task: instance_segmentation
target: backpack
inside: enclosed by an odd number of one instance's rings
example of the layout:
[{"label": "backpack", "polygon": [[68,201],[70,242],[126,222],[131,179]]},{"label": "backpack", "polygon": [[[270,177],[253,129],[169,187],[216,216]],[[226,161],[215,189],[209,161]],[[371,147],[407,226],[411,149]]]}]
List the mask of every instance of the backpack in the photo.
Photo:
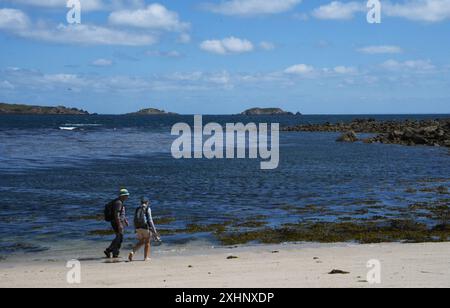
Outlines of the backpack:
[{"label": "backpack", "polygon": [[136,209],[134,220],[134,224],[136,229],[148,229],[147,214],[143,207],[141,205],[140,207]]},{"label": "backpack", "polygon": [[109,202],[109,203],[105,205],[104,212],[104,218],[106,222],[112,222],[114,219],[114,208],[113,210],[114,203],[119,199],[115,199]]}]

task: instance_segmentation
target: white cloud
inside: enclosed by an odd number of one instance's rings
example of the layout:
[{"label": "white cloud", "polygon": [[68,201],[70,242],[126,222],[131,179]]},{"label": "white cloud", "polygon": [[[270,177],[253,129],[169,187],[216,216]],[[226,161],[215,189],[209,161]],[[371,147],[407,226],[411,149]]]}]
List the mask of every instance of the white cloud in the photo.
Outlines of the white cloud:
[{"label": "white cloud", "polygon": [[289,67],[284,72],[288,74],[303,75],[307,75],[312,73],[315,71],[314,67],[304,64],[300,64]]},{"label": "white cloud", "polygon": [[32,23],[26,14],[19,10],[7,9],[0,9],[0,30],[3,30],[19,37],[54,43],[73,44],[99,45],[143,46],[155,44],[158,38],[154,35],[149,33],[138,33],[99,26],[86,24],[76,25],[50,25],[44,22]]},{"label": "white cloud", "polygon": [[229,37],[222,40],[209,40],[205,41],[200,44],[200,48],[205,51],[221,55],[234,54],[244,53],[253,51],[254,47],[250,41],[233,37]]},{"label": "white cloud", "polygon": [[15,88],[13,84],[12,84],[7,80],[3,80],[5,81],[0,82],[0,89],[13,90]]},{"label": "white cloud", "polygon": [[338,66],[334,68],[333,71],[338,74],[354,74],[358,72],[358,70],[354,67]]},{"label": "white cloud", "polygon": [[346,66],[337,66],[333,68],[316,68],[310,65],[304,64],[299,64],[287,68],[284,71],[285,74],[296,75],[306,77],[318,78],[322,78],[333,77],[343,75],[354,75],[360,73],[356,67]]},{"label": "white cloud", "polygon": [[98,93],[103,94],[118,94],[139,93],[147,96],[150,91],[206,91],[227,90],[240,88],[248,90],[252,87],[260,89],[267,89],[271,87],[282,89],[301,87],[305,83],[311,82],[323,88],[339,86],[360,88],[365,85],[372,85],[386,82],[398,85],[405,83],[434,82],[440,78],[448,76],[448,70],[438,69],[429,61],[421,60],[398,62],[391,59],[378,67],[370,66],[365,69],[357,69],[351,66],[337,66],[333,68],[319,68],[304,64],[295,65],[283,71],[276,71],[260,73],[232,73],[227,71],[205,72],[198,71],[186,72],[174,72],[166,74],[153,74],[147,77],[123,75],[104,76],[97,74],[85,74],[81,75],[62,73],[54,73],[48,74],[33,70],[27,70],[16,68],[0,69],[0,87],[6,93],[12,92],[16,94],[30,92],[43,96],[54,93],[66,94],[68,90],[89,95]]},{"label": "white cloud", "polygon": [[212,12],[225,15],[248,16],[262,15],[275,14],[286,12],[292,10],[296,6],[302,2],[302,0],[228,0],[222,2],[218,4],[209,3],[204,5],[205,9]]},{"label": "white cloud", "polygon": [[403,52],[402,48],[397,46],[390,46],[385,45],[381,46],[369,46],[361,48],[360,47],[357,51],[361,53],[370,54],[398,54]]},{"label": "white cloud", "polygon": [[169,58],[178,58],[182,56],[183,55],[179,52],[175,50],[171,50],[173,51],[147,51],[146,54],[148,56],[164,57]]},{"label": "white cloud", "polygon": [[349,2],[345,3],[338,1],[334,1],[326,5],[321,6],[313,11],[312,14],[315,17],[319,19],[330,20],[348,20],[353,18],[356,13],[366,11],[366,5],[360,2]]},{"label": "white cloud", "polygon": [[383,4],[383,8],[386,15],[394,17],[400,17],[415,21],[438,22],[450,19],[450,0],[410,0],[402,3],[389,3]]},{"label": "white cloud", "polygon": [[197,71],[197,72],[184,73],[178,72],[168,75],[167,78],[171,80],[182,81],[197,81],[201,79],[204,75],[202,72]]},{"label": "white cloud", "polygon": [[102,59],[98,59],[92,62],[91,65],[99,67],[106,67],[111,66],[113,65],[113,61],[108,59],[104,59],[100,58]]},{"label": "white cloud", "polygon": [[[408,19],[414,21],[435,22],[439,22],[450,19],[450,0],[405,0],[400,3],[395,3],[386,1],[382,3],[382,13],[388,16]],[[367,11],[365,3],[354,1],[348,2],[334,1],[330,3],[319,7],[312,12],[313,16],[319,19],[330,20],[348,20],[353,18],[356,13],[365,12]]]},{"label": "white cloud", "polygon": [[97,45],[111,45],[134,46],[144,46],[156,43],[157,39],[154,35],[135,33],[108,28],[99,26],[83,24],[79,25],[65,25],[61,24],[54,28],[44,27],[35,27],[17,33],[19,36],[48,42],[74,44]]},{"label": "white cloud", "polygon": [[177,41],[182,44],[187,44],[191,42],[191,36],[187,33],[181,33]]},{"label": "white cloud", "polygon": [[389,60],[381,64],[381,67],[388,70],[393,71],[403,71],[408,70],[406,71],[427,72],[433,71],[437,68],[432,63],[430,60],[412,60],[401,62],[394,60]]},{"label": "white cloud", "polygon": [[48,75],[44,75],[43,78],[46,82],[47,81],[51,83],[64,84],[70,84],[74,85],[76,84],[80,84],[81,80],[77,75],[71,74],[50,74]]},{"label": "white cloud", "polygon": [[261,49],[268,51],[274,50],[276,46],[274,46],[276,45],[270,42],[264,41],[259,44]]},{"label": "white cloud", "polygon": [[[126,7],[130,8],[131,7],[135,8],[144,6],[144,0],[81,0],[81,5],[82,11],[97,11],[118,9]],[[0,0],[0,3],[11,3],[30,6],[41,8],[67,10],[67,0]]]},{"label": "white cloud", "polygon": [[[13,2],[17,4],[32,6],[46,8],[59,8],[66,11],[67,0],[0,0],[0,2]],[[94,11],[103,9],[104,3],[100,0],[82,0],[82,9],[88,11]]]},{"label": "white cloud", "polygon": [[191,24],[180,21],[179,17],[177,13],[169,10],[161,4],[154,3],[143,9],[133,10],[123,10],[112,12],[109,17],[109,22],[114,25],[127,26],[149,29],[171,31],[181,32],[189,29],[190,25]]},{"label": "white cloud", "polygon": [[231,75],[226,71],[222,71],[224,72],[216,73],[206,77],[207,81],[211,82],[216,84],[227,85],[231,82]]},{"label": "white cloud", "polygon": [[29,19],[22,11],[14,9],[0,9],[0,29],[11,30],[20,30],[25,29],[29,26],[30,22]]},{"label": "white cloud", "polygon": [[300,21],[308,21],[310,17],[309,16],[307,13],[300,12],[302,13],[296,12],[298,13],[293,14],[293,18]]}]

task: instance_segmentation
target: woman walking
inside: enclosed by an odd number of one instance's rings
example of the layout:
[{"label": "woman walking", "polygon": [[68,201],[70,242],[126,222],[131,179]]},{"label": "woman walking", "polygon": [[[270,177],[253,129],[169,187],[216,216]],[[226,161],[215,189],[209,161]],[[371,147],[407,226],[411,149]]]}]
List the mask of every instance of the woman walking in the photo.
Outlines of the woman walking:
[{"label": "woman walking", "polygon": [[160,237],[155,227],[152,216],[149,199],[145,197],[141,198],[141,205],[136,209],[134,221],[138,242],[132,251],[129,255],[129,261],[132,262],[136,253],[138,252],[140,248],[144,246],[144,261],[151,261],[150,254],[150,249],[151,241],[154,237],[158,241],[160,241]]}]

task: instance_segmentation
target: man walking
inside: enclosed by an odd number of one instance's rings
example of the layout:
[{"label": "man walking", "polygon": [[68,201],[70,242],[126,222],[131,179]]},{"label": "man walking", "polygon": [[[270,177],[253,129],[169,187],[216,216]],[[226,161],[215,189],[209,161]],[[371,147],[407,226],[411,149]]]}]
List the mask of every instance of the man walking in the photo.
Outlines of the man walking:
[{"label": "man walking", "polygon": [[118,258],[120,254],[120,250],[123,242],[124,236],[124,228],[130,226],[126,217],[126,213],[124,203],[129,199],[130,193],[125,189],[121,189],[119,193],[119,197],[106,206],[110,208],[109,209],[111,217],[111,225],[116,235],[110,246],[104,252],[107,258]]}]

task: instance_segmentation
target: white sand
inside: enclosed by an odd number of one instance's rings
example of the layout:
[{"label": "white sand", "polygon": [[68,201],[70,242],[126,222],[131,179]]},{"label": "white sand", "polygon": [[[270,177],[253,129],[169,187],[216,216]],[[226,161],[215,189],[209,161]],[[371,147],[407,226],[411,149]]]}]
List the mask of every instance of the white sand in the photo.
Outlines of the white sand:
[{"label": "white sand", "polygon": [[[450,287],[450,243],[404,244],[393,243],[376,245],[322,245],[315,247],[307,247],[300,245],[263,246],[232,249],[209,249],[190,256],[182,255],[163,256],[158,254],[149,264],[143,262],[108,264],[103,260],[82,262],[82,283],[76,287],[196,287],[201,288],[216,287],[220,288],[239,287],[406,287]],[[17,264],[2,262],[0,266],[0,287],[74,287],[66,282],[67,269],[64,262],[36,262]],[[370,259],[378,259],[381,263],[381,272],[382,284],[372,285],[365,281],[369,270],[366,266]],[[348,275],[328,275],[333,268],[350,272]],[[229,255],[238,256],[238,259],[226,260]],[[280,253],[271,253],[276,249]]]}]

